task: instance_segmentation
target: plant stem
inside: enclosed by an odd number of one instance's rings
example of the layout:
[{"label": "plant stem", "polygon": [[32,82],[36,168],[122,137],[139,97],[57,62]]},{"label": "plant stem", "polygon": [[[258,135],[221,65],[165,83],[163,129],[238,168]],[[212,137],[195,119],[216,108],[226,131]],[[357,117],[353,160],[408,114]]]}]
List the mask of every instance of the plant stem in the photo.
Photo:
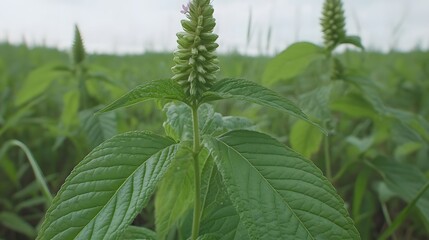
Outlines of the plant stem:
[{"label": "plant stem", "polygon": [[329,142],[329,136],[325,136],[324,143],[324,147],[325,165],[326,176],[330,182],[332,180],[331,165],[331,161],[330,154],[329,149],[330,151]]},{"label": "plant stem", "polygon": [[[382,202],[381,205],[382,211],[386,221],[387,225],[389,226],[388,229],[390,229],[391,224],[392,226],[392,221],[388,210],[385,202]],[[395,235],[394,233],[392,237],[393,240],[397,240],[396,236]],[[383,236],[386,234],[381,235]]]},{"label": "plant stem", "polygon": [[193,221],[192,230],[192,234],[191,239],[194,240],[198,239],[200,221],[201,215],[201,182],[198,157],[200,149],[200,143],[198,115],[198,105],[192,105],[193,128],[193,154],[192,152],[193,157],[194,171],[195,191],[194,208]]}]

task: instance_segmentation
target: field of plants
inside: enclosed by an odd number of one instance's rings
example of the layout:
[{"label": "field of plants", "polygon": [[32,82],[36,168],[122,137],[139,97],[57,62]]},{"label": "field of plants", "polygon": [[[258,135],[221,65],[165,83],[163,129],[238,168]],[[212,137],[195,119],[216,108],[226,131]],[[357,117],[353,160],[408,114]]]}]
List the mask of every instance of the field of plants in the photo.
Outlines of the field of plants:
[{"label": "field of plants", "polygon": [[[333,18],[344,28],[344,19],[332,17],[326,3],[321,25],[325,35],[325,43],[297,42],[275,56],[245,56],[235,53],[211,55],[216,46],[210,34],[214,25],[202,25],[202,44],[197,48],[188,48],[187,32],[203,20],[211,24],[209,0],[195,0],[183,10],[191,23],[182,23],[185,33],[178,35],[179,50],[174,53],[147,53],[140,55],[99,55],[85,53],[83,38],[76,27],[74,40],[67,52],[45,47],[29,47],[25,45],[0,44],[0,239],[198,239],[330,239],[429,239],[429,91],[429,52],[425,50],[383,53],[365,50],[358,37],[342,33],[329,36]],[[184,72],[182,58],[197,58],[196,75],[197,83],[182,80]],[[194,17],[196,9],[201,9],[203,18]],[[340,45],[349,46],[345,51],[334,51]],[[142,157],[146,159],[141,165],[133,166]],[[191,79],[192,73],[187,72],[186,79]],[[291,212],[291,216],[284,216],[282,212]]]}]

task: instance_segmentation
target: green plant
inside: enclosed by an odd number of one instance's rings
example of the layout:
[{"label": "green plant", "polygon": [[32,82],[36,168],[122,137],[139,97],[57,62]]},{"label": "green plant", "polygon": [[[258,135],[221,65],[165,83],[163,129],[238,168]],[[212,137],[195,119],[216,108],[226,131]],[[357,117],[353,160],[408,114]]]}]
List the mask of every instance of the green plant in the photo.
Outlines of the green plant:
[{"label": "green plant", "polygon": [[[167,114],[166,137],[147,132],[137,131],[118,135],[106,141],[96,148],[76,166],[53,201],[39,232],[38,239],[117,239],[122,235],[136,234],[141,238],[154,238],[153,233],[143,229],[129,226],[148,201],[159,183],[170,185],[179,182],[188,183],[171,189],[170,198],[161,187],[155,198],[167,205],[178,202],[174,212],[164,208],[162,214],[167,222],[157,233],[159,238],[164,238],[170,231],[177,232],[180,238],[203,239],[282,239],[287,236],[301,239],[316,238],[359,239],[359,235],[345,209],[343,202],[334,189],[315,165],[266,134],[247,130],[224,130],[243,127],[241,122],[222,118],[210,110],[206,103],[224,99],[235,99],[258,104],[291,114],[305,121],[310,122],[305,114],[291,102],[272,91],[255,83],[241,79],[216,79],[217,63],[215,51],[217,35],[212,33],[215,24],[212,7],[209,0],[193,0],[182,10],[188,19],[181,22],[185,32],[178,33],[178,49],[175,53],[174,79],[157,80],[139,86],[100,111],[106,112],[150,99],[159,99],[165,102],[178,101],[185,105],[177,105],[175,114]],[[183,198],[194,202],[191,207]]]},{"label": "green plant", "polygon": [[0,205],[6,206],[0,210],[0,224],[7,228],[19,233],[30,238],[34,238],[36,234],[36,230],[29,222],[27,216],[20,216],[19,212],[26,208],[32,208],[37,209],[37,205],[44,204],[47,208],[52,200],[52,196],[49,190],[44,176],[32,153],[25,144],[17,140],[9,140],[0,147],[0,159],[1,161],[8,150],[13,147],[18,147],[24,152],[34,174],[37,182],[43,193],[44,197],[34,197],[29,199],[25,199],[21,201],[19,195],[24,196],[30,192],[24,193],[24,191],[19,192],[13,196],[14,200],[19,202],[14,204],[8,199],[0,198]]},{"label": "green plant", "polygon": [[[398,77],[402,83],[414,81],[424,88],[420,81],[413,79],[413,75],[404,74],[401,65],[395,60],[389,61],[386,72],[400,75],[385,80],[386,76],[373,69],[380,65],[372,54],[364,53],[359,54],[349,50],[340,55],[334,51],[343,44],[351,44],[363,50],[359,37],[347,35],[342,0],[325,0],[322,12],[321,24],[324,41],[323,46],[305,42],[295,43],[270,61],[264,74],[264,82],[268,84],[288,83],[283,94],[296,95],[302,106],[312,119],[322,122],[324,127],[329,130],[329,136],[322,136],[313,126],[301,121],[296,121],[289,132],[284,133],[295,150],[309,157],[313,156],[316,164],[316,159],[324,158],[323,168],[328,179],[338,187],[342,196],[353,196],[346,200],[351,203],[352,217],[363,239],[379,238],[384,239],[393,235],[393,239],[408,239],[428,235],[428,208],[424,206],[428,203],[429,195],[425,186],[428,181],[423,172],[427,169],[427,164],[415,159],[428,158],[428,118],[421,111],[421,95],[417,89],[408,89],[415,94],[413,103],[403,104],[404,98],[397,97],[392,94],[389,99],[387,92],[392,91],[399,95],[401,85],[391,88]],[[375,218],[379,213],[385,221],[376,226],[368,223]],[[414,221],[420,226],[409,230],[405,221]],[[409,205],[401,211],[399,205],[402,201]],[[417,213],[412,217],[406,218],[411,210]],[[416,164],[423,170],[413,167],[409,163]],[[361,55],[359,60],[351,56]],[[280,124],[284,124],[284,119],[279,119]],[[313,141],[304,141],[310,136]],[[273,128],[279,132],[278,127]]]}]

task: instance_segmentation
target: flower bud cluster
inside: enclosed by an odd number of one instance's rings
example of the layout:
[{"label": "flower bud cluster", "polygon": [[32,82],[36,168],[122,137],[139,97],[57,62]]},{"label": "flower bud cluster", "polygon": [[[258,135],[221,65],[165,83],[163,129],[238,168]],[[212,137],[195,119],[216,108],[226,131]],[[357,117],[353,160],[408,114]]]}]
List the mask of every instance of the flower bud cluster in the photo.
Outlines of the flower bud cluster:
[{"label": "flower bud cluster", "polygon": [[183,6],[182,12],[186,15],[187,19],[180,21],[184,31],[177,33],[178,41],[178,48],[174,53],[174,61],[175,65],[172,69],[174,75],[172,79],[176,81],[183,86],[185,92],[193,101],[197,101],[201,96],[213,83],[216,79],[216,73],[219,69],[217,56],[215,51],[219,45],[215,42],[218,37],[213,31],[215,24],[215,20],[213,17],[214,10],[210,3],[210,0],[192,0],[187,6]]},{"label": "flower bud cluster", "polygon": [[85,60],[85,56],[86,56],[84,44],[79,30],[77,26],[75,26],[75,32],[74,39],[72,47],[72,61],[74,65],[77,65],[81,63]]},{"label": "flower bud cluster", "polygon": [[345,24],[345,19],[343,7],[341,0],[326,0],[323,6],[323,11],[321,20],[322,30],[324,34],[324,42],[325,46],[328,50],[332,50],[346,37]]}]

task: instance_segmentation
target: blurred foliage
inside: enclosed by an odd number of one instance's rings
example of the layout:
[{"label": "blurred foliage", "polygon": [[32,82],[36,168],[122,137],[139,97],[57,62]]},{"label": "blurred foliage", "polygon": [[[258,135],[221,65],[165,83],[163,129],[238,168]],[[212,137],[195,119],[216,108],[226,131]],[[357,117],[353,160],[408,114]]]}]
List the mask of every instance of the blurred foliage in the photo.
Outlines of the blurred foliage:
[{"label": "blurred foliage", "polygon": [[[330,179],[344,199],[354,221],[364,239],[375,239],[383,233],[407,205],[412,203],[410,213],[396,229],[393,236],[397,239],[427,239],[429,235],[428,192],[416,198],[419,191],[429,180],[429,53],[421,51],[381,53],[346,50],[342,53],[334,55],[336,60],[329,59],[321,53],[321,47],[307,43],[292,45],[292,51],[285,50],[276,57],[248,57],[233,53],[219,56],[221,70],[218,77],[243,78],[264,84],[296,102],[304,111],[328,130],[329,135],[325,136],[316,128],[280,113],[245,103],[224,101],[215,105],[222,115],[246,117],[258,123],[256,128],[273,135],[282,142],[311,159],[320,159],[314,163],[326,172],[330,168]],[[75,64],[68,53],[43,47],[29,48],[25,45],[15,46],[3,43],[0,47],[0,147],[12,138],[22,142],[30,149],[46,178],[48,186],[53,194],[57,191],[74,165],[96,145],[113,134],[138,129],[147,129],[161,134],[162,102],[151,102],[133,106],[101,119],[92,114],[100,108],[143,82],[171,77],[172,57],[170,53],[147,53],[140,55],[120,55],[88,54],[79,64]],[[14,148],[0,156],[0,239],[29,239],[33,238],[48,203],[35,179],[24,153]],[[140,216],[135,220],[135,224],[155,229],[153,200]],[[329,167],[323,160],[330,157]],[[301,57],[300,61],[290,62],[297,57]],[[167,105],[164,114],[169,114]]]}]

